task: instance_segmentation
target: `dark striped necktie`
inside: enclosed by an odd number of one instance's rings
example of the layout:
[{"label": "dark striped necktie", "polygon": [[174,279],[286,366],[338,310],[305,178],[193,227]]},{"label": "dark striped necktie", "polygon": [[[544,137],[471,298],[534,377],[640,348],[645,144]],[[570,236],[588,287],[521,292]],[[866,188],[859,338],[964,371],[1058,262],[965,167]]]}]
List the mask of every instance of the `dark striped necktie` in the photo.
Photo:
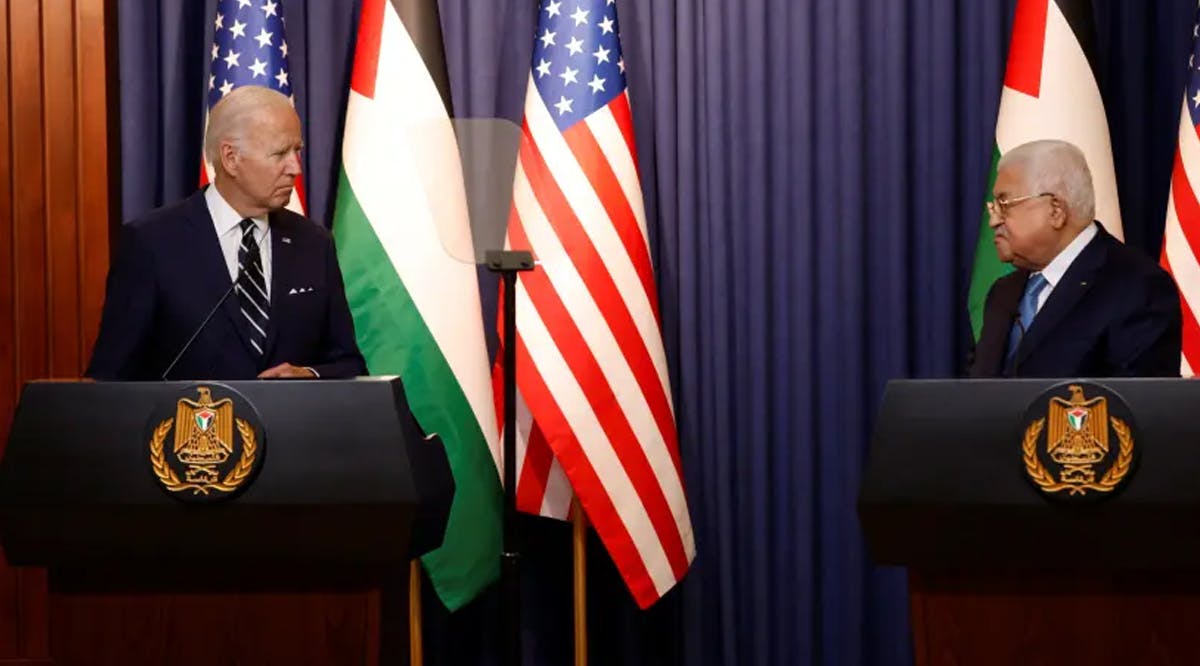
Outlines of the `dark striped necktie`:
[{"label": "dark striped necktie", "polygon": [[259,247],[254,237],[255,223],[250,219],[243,219],[240,224],[242,235],[238,255],[238,267],[237,290],[242,314],[247,320],[251,344],[261,357],[265,347],[267,326],[269,321],[270,303],[267,293],[265,276]]}]

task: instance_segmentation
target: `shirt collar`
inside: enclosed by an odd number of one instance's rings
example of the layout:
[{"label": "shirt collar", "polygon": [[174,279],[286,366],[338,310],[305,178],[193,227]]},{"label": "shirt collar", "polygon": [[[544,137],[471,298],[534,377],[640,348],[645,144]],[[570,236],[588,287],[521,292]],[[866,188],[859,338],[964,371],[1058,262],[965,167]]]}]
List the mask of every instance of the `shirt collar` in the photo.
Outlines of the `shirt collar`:
[{"label": "shirt collar", "polygon": [[[209,184],[205,192],[205,199],[217,232],[219,236],[226,234],[239,225],[243,218],[223,197],[214,184]],[[267,215],[253,218],[258,236],[261,237],[267,229]]]},{"label": "shirt collar", "polygon": [[1052,288],[1060,281],[1076,258],[1098,233],[1097,226],[1093,222],[1081,232],[1040,272],[1047,281],[1048,285]]}]

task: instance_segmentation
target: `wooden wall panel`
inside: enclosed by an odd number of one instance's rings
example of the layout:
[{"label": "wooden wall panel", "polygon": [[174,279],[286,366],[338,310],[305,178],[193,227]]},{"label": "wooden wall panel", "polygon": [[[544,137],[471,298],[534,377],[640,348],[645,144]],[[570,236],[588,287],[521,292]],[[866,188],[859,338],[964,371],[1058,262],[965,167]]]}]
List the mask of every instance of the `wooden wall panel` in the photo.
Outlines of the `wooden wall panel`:
[{"label": "wooden wall panel", "polygon": [[44,193],[47,291],[47,322],[54,322],[47,330],[47,367],[41,372],[52,377],[78,376],[81,372],[79,338],[79,241],[77,229],[77,165],[79,161],[76,118],[80,111],[75,94],[76,80],[74,49],[60,48],[61,42],[75,44],[74,3],[64,0],[53,0],[42,3],[42,14],[43,104]]},{"label": "wooden wall panel", "polygon": [[[108,272],[112,230],[121,223],[118,215],[109,216],[117,201],[110,201],[110,193],[114,190],[108,167],[118,164],[114,159],[120,153],[115,141],[111,153],[108,149],[111,134],[108,123],[111,108],[113,122],[117,122],[115,98],[109,99],[107,65],[117,68],[115,58],[109,59],[107,53],[115,51],[115,7],[106,13],[104,0],[82,0],[75,3],[76,108],[87,111],[75,114],[76,132],[80,139],[75,164],[78,194],[76,198],[79,241],[79,356],[81,369],[85,369],[98,332],[104,296],[103,286]],[[106,41],[106,30],[110,30],[114,40],[111,44]]]},{"label": "wooden wall panel", "polygon": [[[106,31],[116,7],[112,0],[0,0],[0,291],[0,446],[6,439],[21,386],[32,379],[80,377],[85,368],[98,326],[109,257],[110,209],[108,120],[115,101],[110,95],[110,55],[115,46]],[[10,660],[46,658],[49,654],[48,611],[45,571],[12,568],[0,563],[0,665]]]}]

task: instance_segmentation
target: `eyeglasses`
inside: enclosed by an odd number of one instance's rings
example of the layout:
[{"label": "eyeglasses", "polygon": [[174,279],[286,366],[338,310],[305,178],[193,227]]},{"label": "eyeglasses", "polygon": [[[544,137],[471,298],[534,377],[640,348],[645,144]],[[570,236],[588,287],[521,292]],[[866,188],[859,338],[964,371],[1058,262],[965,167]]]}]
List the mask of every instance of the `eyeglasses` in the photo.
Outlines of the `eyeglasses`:
[{"label": "eyeglasses", "polygon": [[1011,199],[996,199],[987,202],[987,210],[993,216],[1002,219],[1006,218],[1010,209],[1019,204],[1030,200],[1048,196],[1055,197],[1055,193],[1046,192],[1028,195]]}]

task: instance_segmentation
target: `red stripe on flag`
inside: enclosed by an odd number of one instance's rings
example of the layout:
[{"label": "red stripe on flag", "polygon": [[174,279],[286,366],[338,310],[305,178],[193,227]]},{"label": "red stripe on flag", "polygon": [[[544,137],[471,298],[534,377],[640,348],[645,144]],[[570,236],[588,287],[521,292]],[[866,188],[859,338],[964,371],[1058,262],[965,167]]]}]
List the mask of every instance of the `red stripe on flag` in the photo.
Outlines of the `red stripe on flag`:
[{"label": "red stripe on flag", "polygon": [[355,50],[351,81],[351,89],[368,98],[373,98],[375,88],[380,50],[385,4],[389,0],[363,0]]},{"label": "red stripe on flag", "polygon": [[636,171],[640,177],[640,170],[638,162],[631,111],[628,98],[628,90],[612,100],[608,105],[626,143]]},{"label": "red stripe on flag", "polygon": [[534,422],[528,436],[523,464],[517,486],[517,510],[536,515],[540,514],[554,457],[552,450],[541,428]]},{"label": "red stripe on flag", "polygon": [[1035,97],[1039,96],[1044,54],[1046,25],[1048,10],[1048,3],[1055,0],[1019,0],[1015,15],[1004,82],[1005,86]]},{"label": "red stripe on flag", "polygon": [[298,174],[294,183],[294,187],[298,201],[301,207],[301,213],[304,214],[307,210],[306,200],[303,176],[302,174]]},{"label": "red stripe on flag", "polygon": [[[1182,355],[1194,372],[1200,371],[1200,325],[1197,321],[1195,315],[1182,291],[1179,292],[1182,317]],[[1160,262],[1163,268],[1174,277],[1174,272],[1170,264],[1166,250],[1165,243]]]},{"label": "red stripe on flag", "polygon": [[518,378],[521,393],[530,405],[538,404],[537,415],[548,439],[576,490],[587,488],[588,492],[578,493],[579,500],[626,582],[639,606],[645,609],[660,597],[641,556],[604,486],[529,354],[519,334],[517,340]]},{"label": "red stripe on flag", "polygon": [[[539,268],[520,274],[519,278],[537,312],[592,409],[608,441],[597,446],[609,445],[621,463],[646,511],[677,579],[681,578],[689,566],[679,529],[657,476],[602,370],[567,308],[551,283],[544,269]],[[508,231],[513,247],[530,247],[521,222],[517,217],[510,221]],[[546,429],[551,445],[581,498],[588,494],[572,474],[558,442]],[[541,405],[522,389],[535,420],[545,427]],[[525,365],[519,364],[518,383],[528,371]],[[678,470],[677,451],[672,451],[673,457]]]},{"label": "red stripe on flag", "polygon": [[[520,163],[524,168],[531,188],[555,232],[603,316],[631,370],[646,400],[678,474],[682,480],[682,469],[678,451],[673,415],[655,365],[625,302],[599,254],[552,175],[548,165],[539,151],[526,122],[522,129],[524,136],[520,146]],[[530,247],[515,243],[515,247]]]},{"label": "red stripe on flag", "polygon": [[656,318],[658,313],[654,276],[646,242],[631,206],[622,189],[617,177],[586,122],[580,122],[561,133],[602,203],[638,275]]},{"label": "red stripe on flag", "polygon": [[1200,258],[1200,205],[1190,184],[1183,164],[1180,149],[1176,149],[1171,185],[1177,216],[1185,238],[1189,246],[1189,250],[1193,256]]}]

